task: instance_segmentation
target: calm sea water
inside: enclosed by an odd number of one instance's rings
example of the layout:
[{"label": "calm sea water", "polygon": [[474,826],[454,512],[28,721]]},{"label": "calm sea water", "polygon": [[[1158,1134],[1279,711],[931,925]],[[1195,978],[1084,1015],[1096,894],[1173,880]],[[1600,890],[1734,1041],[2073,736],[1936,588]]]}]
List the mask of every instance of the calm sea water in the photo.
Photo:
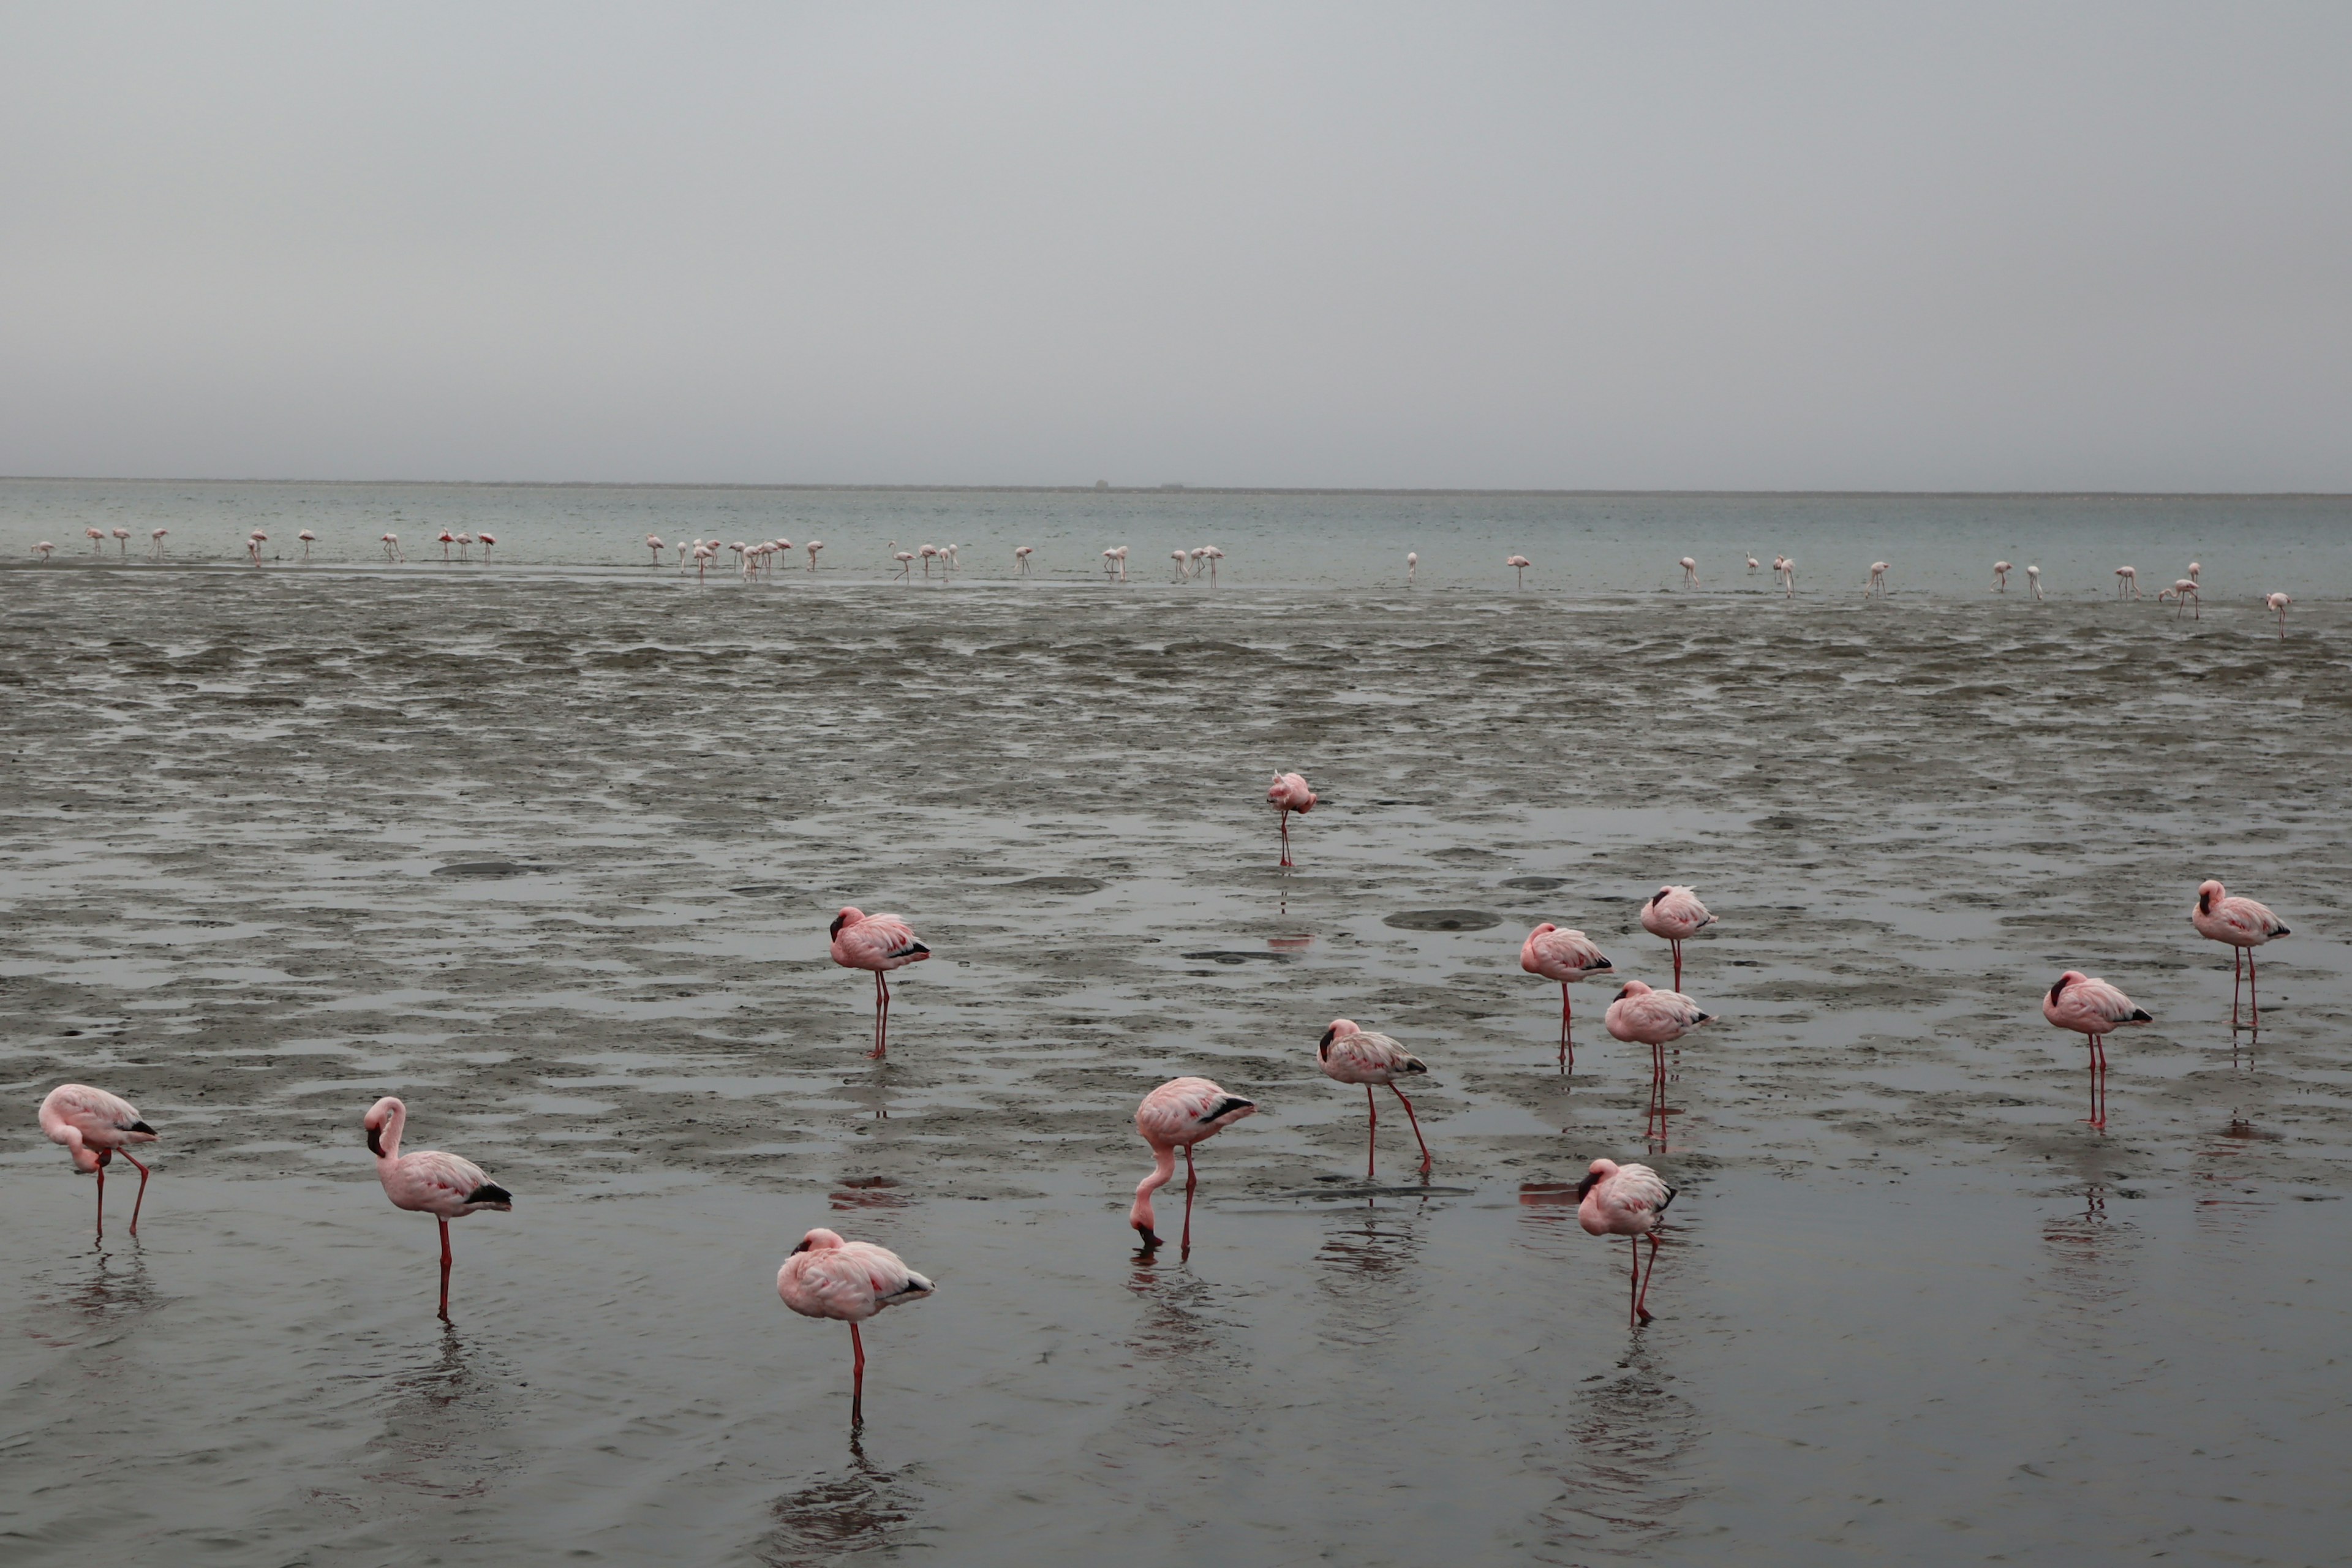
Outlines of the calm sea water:
[{"label": "calm sea water", "polygon": [[[1801,591],[1859,591],[1873,560],[1888,560],[1895,591],[1974,594],[1990,584],[1991,562],[2042,567],[2045,592],[2060,597],[2114,594],[2114,567],[2131,564],[2149,595],[2199,561],[2209,601],[2284,591],[2331,597],[2352,592],[2352,498],[1358,495],[1298,493],[821,490],[0,480],[0,534],[16,562],[40,539],[55,542],[60,564],[92,553],[83,528],[131,529],[135,559],[155,527],[168,527],[171,559],[241,563],[249,530],[269,532],[267,560],[299,558],[299,531],[314,531],[319,563],[381,564],[381,534],[397,532],[413,563],[437,562],[439,531],[495,534],[497,561],[530,567],[646,567],[643,539],[824,542],[821,578],[887,580],[893,549],[956,543],[966,582],[1010,577],[1016,545],[1034,547],[1034,568],[1048,581],[1099,582],[1103,549],[1127,545],[1130,581],[1171,580],[1171,551],[1211,544],[1226,551],[1218,579],[1236,586],[1367,585],[1401,580],[1408,551],[1421,555],[1420,584],[1433,588],[1512,584],[1507,556],[1528,555],[1530,590],[1566,594],[1680,588],[1682,555],[1696,558],[1705,591],[1766,588],[1773,555],[1797,559]],[[1749,577],[1743,560],[1752,552],[1768,571]]]}]

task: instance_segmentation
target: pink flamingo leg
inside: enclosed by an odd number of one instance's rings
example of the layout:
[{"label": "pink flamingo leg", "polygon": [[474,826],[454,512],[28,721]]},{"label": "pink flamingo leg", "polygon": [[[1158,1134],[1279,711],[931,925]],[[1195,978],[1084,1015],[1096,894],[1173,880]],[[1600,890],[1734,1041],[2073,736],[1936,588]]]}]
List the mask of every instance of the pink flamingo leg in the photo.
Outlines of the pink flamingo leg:
[{"label": "pink flamingo leg", "polygon": [[1370,1121],[1368,1131],[1368,1156],[1367,1181],[1374,1180],[1374,1158],[1376,1148],[1377,1110],[1370,1083],[1365,1084]]},{"label": "pink flamingo leg", "polygon": [[1629,1323],[1638,1328],[1640,1321],[1641,1270],[1638,1238],[1629,1234],[1629,1258],[1633,1264],[1629,1286]]},{"label": "pink flamingo leg", "polygon": [[2240,994],[2243,981],[2245,950],[2233,946],[2233,971],[2232,1025],[2233,1032],[2240,1027]]},{"label": "pink flamingo leg", "polygon": [[1287,833],[1286,822],[1288,812],[1286,808],[1279,808],[1279,820],[1281,837],[1281,857],[1280,865],[1286,868],[1293,866]]},{"label": "pink flamingo leg", "polygon": [[1646,1289],[1650,1279],[1654,1274],[1659,1242],[1654,1231],[1649,1235],[1650,1257],[1648,1269],[1642,1271],[1641,1284],[1635,1299],[1634,1310],[1639,1322],[1645,1324],[1653,1320],[1653,1315],[1646,1309]]},{"label": "pink flamingo leg", "polygon": [[441,1244],[439,1317],[446,1322],[449,1321],[448,1301],[448,1286],[452,1259],[447,1218],[438,1217]]},{"label": "pink flamingo leg", "polygon": [[141,1180],[137,1196],[134,1201],[134,1209],[130,1226],[130,1234],[135,1237],[141,1206],[143,1203],[143,1194],[151,1170],[123,1150],[122,1156],[140,1171]]},{"label": "pink flamingo leg", "polygon": [[1563,1004],[1562,1027],[1559,1047],[1559,1065],[1562,1071],[1567,1071],[1572,1065],[1572,1013],[1569,984],[1561,982]]},{"label": "pink flamingo leg", "polygon": [[1417,1118],[1409,1100],[1391,1083],[1390,1087],[1407,1110],[1408,1116],[1423,1157],[1421,1167],[1421,1173],[1426,1176],[1432,1169],[1432,1158],[1418,1128]]},{"label": "pink flamingo leg", "polygon": [[889,995],[886,978],[882,972],[877,970],[876,1036],[875,1047],[870,1056],[871,1059],[880,1059],[885,1056],[887,1049],[887,1020],[889,1003]]},{"label": "pink flamingo leg", "polygon": [[866,1362],[858,1324],[853,1321],[850,1324],[855,1355],[853,1380],[853,1425],[862,1425],[862,1383]]},{"label": "pink flamingo leg", "polygon": [[2259,1017],[2258,968],[2251,949],[2244,950],[2248,974],[2248,993],[2251,1018],[2251,1028],[2259,1032]]},{"label": "pink flamingo leg", "polygon": [[1674,989],[1679,993],[1682,981],[1682,942],[1678,938],[1670,942],[1673,956],[1675,979]]}]

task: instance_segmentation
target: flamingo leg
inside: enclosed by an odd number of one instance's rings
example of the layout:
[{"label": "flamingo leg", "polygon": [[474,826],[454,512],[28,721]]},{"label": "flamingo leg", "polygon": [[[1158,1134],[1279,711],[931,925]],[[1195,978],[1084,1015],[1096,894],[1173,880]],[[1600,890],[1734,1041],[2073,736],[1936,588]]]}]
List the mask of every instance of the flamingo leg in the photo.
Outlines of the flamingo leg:
[{"label": "flamingo leg", "polygon": [[134,1201],[134,1209],[130,1226],[130,1234],[135,1237],[141,1206],[143,1203],[143,1194],[150,1173],[150,1169],[131,1156],[124,1149],[122,1156],[140,1171],[141,1180],[137,1196]]},{"label": "flamingo leg", "polygon": [[1569,984],[1564,981],[1561,984],[1563,1004],[1562,1026],[1559,1046],[1559,1068],[1564,1074],[1572,1065],[1572,1014]]},{"label": "flamingo leg", "polygon": [[1190,1226],[1196,1179],[1191,1145],[1185,1145],[1187,1177],[1185,1191],[1185,1210],[1180,1243],[1180,1258],[1188,1258],[1190,1247]]},{"label": "flamingo leg", "polygon": [[1281,867],[1291,868],[1293,864],[1288,839],[1286,821],[1288,813],[1287,807],[1279,808],[1279,822],[1281,837]]},{"label": "flamingo leg", "polygon": [[1678,939],[1675,939],[1670,942],[1673,955],[1675,978],[1674,988],[1679,994],[1682,979],[1682,942]]},{"label": "flamingo leg", "polygon": [[853,1378],[853,1426],[862,1424],[862,1383],[866,1362],[858,1324],[852,1321],[851,1327],[855,1357]]},{"label": "flamingo leg", "polygon": [[98,1239],[102,1240],[103,1229],[103,1205],[104,1163],[102,1159],[96,1171],[97,1185],[97,1210],[96,1235]]},{"label": "flamingo leg", "polygon": [[1629,1281],[1629,1323],[1637,1328],[1640,1322],[1641,1268],[1637,1238],[1629,1235],[1629,1258],[1632,1264],[1631,1278]]},{"label": "flamingo leg", "polygon": [[1367,1082],[1365,1086],[1370,1121],[1368,1130],[1368,1156],[1367,1181],[1374,1179],[1377,1124],[1377,1108],[1371,1090],[1371,1085]]},{"label": "flamingo leg", "polygon": [[875,1048],[871,1054],[871,1059],[882,1059],[887,1050],[887,1023],[889,1002],[889,995],[884,973],[877,970],[876,973],[877,993]]},{"label": "flamingo leg", "polygon": [[1432,1158],[1418,1127],[1416,1115],[1409,1100],[1391,1083],[1390,1087],[1407,1110],[1409,1121],[1423,1156],[1421,1167],[1421,1173],[1426,1176],[1432,1169]]},{"label": "flamingo leg", "polygon": [[450,1244],[447,1218],[437,1216],[439,1225],[441,1244],[439,1317],[446,1322],[449,1321],[448,1303],[448,1284],[453,1258]]},{"label": "flamingo leg", "polygon": [[2242,987],[2245,950],[2233,946],[2232,1033],[2240,1027],[2240,994]]},{"label": "flamingo leg", "polygon": [[2248,993],[2252,1028],[2258,1032],[2259,1021],[2258,967],[2252,949],[2247,949],[2245,954],[2248,974]]},{"label": "flamingo leg", "polygon": [[1654,1230],[1649,1236],[1650,1252],[1649,1268],[1642,1272],[1641,1285],[1635,1299],[1634,1310],[1639,1322],[1645,1324],[1654,1318],[1646,1308],[1646,1290],[1650,1279],[1654,1274],[1659,1242]]}]

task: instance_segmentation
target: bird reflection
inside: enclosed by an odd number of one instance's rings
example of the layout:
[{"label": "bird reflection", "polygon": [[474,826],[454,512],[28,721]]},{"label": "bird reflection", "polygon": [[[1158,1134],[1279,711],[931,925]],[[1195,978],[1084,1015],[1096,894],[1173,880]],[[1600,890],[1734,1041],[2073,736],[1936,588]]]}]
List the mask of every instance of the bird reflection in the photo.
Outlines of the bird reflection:
[{"label": "bird reflection", "polygon": [[1670,1135],[1670,1118],[1685,1113],[1683,1108],[1671,1107],[1667,1102],[1669,1076],[1662,1071],[1653,1077],[1650,1087],[1644,1140],[1651,1154],[1659,1157],[1672,1152]]},{"label": "bird reflection", "polygon": [[1670,1389],[1658,1346],[1638,1341],[1613,1370],[1580,1384],[1566,1434],[1574,1449],[1560,1497],[1541,1512],[1554,1543],[1607,1547],[1613,1556],[1663,1544],[1675,1535],[1679,1512],[1699,1494],[1691,1475],[1692,1458],[1703,1435],[1699,1411],[1688,1398]]},{"label": "bird reflection", "polygon": [[35,1342],[56,1348],[105,1344],[152,1313],[164,1300],[151,1280],[143,1250],[135,1243],[121,1248],[99,1247],[89,1256],[87,1269],[76,1279],[39,1301],[27,1330]]},{"label": "bird reflection", "polygon": [[368,1477],[435,1497],[465,1498],[485,1494],[500,1462],[496,1451],[485,1446],[483,1438],[503,1423],[504,1380],[476,1363],[479,1360],[453,1324],[443,1323],[437,1352],[430,1363],[391,1374],[383,1431],[368,1447],[385,1461]]},{"label": "bird reflection", "polygon": [[2192,1155],[2191,1172],[2196,1192],[2194,1205],[2200,1227],[2231,1237],[2243,1234],[2255,1212],[2268,1205],[2255,1186],[2266,1152],[2263,1145],[2278,1141],[2282,1135],[2261,1129],[2241,1116],[2233,1116],[2227,1126],[2205,1139]]},{"label": "bird reflection", "polygon": [[1412,1310],[1423,1278],[1416,1266],[1423,1244],[1418,1214],[1374,1211],[1331,1226],[1318,1252],[1316,1283],[1330,1303],[1324,1315],[1326,1323],[1354,1342],[1391,1333]]},{"label": "bird reflection", "polygon": [[845,1098],[869,1110],[875,1120],[889,1120],[887,1074],[888,1065],[887,1059],[874,1067],[870,1073],[861,1079],[845,1081],[842,1087]]},{"label": "bird reflection", "polygon": [[2128,1221],[2111,1218],[2107,1210],[2109,1190],[2102,1181],[2087,1180],[2080,1193],[2082,1211],[2052,1216],[2043,1223],[2043,1240],[2051,1265],[2048,1280],[2066,1315],[2065,1327],[2089,1348],[2102,1348],[2115,1307],[2130,1292],[2129,1268],[2138,1246],[2137,1227]]},{"label": "bird reflection", "polygon": [[847,1463],[837,1471],[823,1474],[778,1500],[771,1509],[774,1529],[752,1548],[755,1560],[770,1568],[801,1568],[897,1545],[915,1517],[921,1500],[892,1472],[878,1468],[868,1459],[857,1436],[849,1438]]}]

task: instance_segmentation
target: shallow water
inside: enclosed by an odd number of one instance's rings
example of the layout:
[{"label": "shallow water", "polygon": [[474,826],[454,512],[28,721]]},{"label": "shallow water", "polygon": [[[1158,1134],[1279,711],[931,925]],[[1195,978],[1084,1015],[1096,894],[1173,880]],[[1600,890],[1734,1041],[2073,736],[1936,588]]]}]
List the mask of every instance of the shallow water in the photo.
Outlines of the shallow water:
[{"label": "shallow water", "polygon": [[[0,1540],[19,1562],[822,1562],[863,1549],[945,1551],[944,1561],[1715,1563],[2145,1556],[2301,1564],[2340,1552],[2352,1079],[2343,1068],[2347,628],[2334,603],[2298,605],[2284,642],[2257,613],[1950,595],[1902,600],[1144,586],[1125,593],[688,590],[671,574],[61,570],[7,573],[5,1022],[0,1249]],[[1724,923],[1686,948],[1685,986],[1715,1012],[1654,1100],[1646,1060],[1600,1032],[1607,989],[1580,986],[1575,1072],[1556,1068],[1557,991],[1517,972],[1517,942],[1538,918],[1583,926],[1634,976],[1669,978],[1635,905],[1666,878],[1696,884]],[[1151,1083],[1202,1070],[1265,1109],[1203,1148],[1192,1253],[1139,1262],[1120,1215],[1146,1162],[1126,1118]],[[941,1290],[871,1325],[867,1426],[851,1441],[845,1331],[793,1318],[772,1296],[777,1259],[816,1223],[894,1245]],[[434,1228],[383,1202],[357,1125],[381,1092],[410,1100],[413,1145],[465,1151],[518,1194],[517,1210],[457,1225],[453,1330],[433,1320]],[[167,1134],[137,1243],[119,1176],[105,1243],[90,1247],[90,1189],[37,1133],[29,1107],[65,1078],[114,1086]],[[1402,1117],[1382,1115],[1377,1191],[1363,1184],[1363,1104],[1314,1070],[1314,1039],[1339,1014],[1402,1037],[1434,1069],[1416,1101],[1438,1165],[1417,1194]],[[1581,1235],[1560,1189],[1597,1155],[1650,1159],[1680,1188],[1643,1331],[1627,1329],[1624,1249]],[[843,901],[905,911],[939,954],[896,984],[890,1058],[866,1062],[871,986],[824,962],[824,923]],[[2107,1133],[2086,1128],[2082,1047],[2040,1020],[2037,994],[2068,964],[2122,984],[2158,1021],[2114,1042]],[[2263,953],[2261,1039],[2231,1036],[2229,960],[2187,925],[2203,874],[2269,900],[2296,930]],[[1268,773],[1300,766],[1324,794],[1282,876],[1261,795]]]}]

